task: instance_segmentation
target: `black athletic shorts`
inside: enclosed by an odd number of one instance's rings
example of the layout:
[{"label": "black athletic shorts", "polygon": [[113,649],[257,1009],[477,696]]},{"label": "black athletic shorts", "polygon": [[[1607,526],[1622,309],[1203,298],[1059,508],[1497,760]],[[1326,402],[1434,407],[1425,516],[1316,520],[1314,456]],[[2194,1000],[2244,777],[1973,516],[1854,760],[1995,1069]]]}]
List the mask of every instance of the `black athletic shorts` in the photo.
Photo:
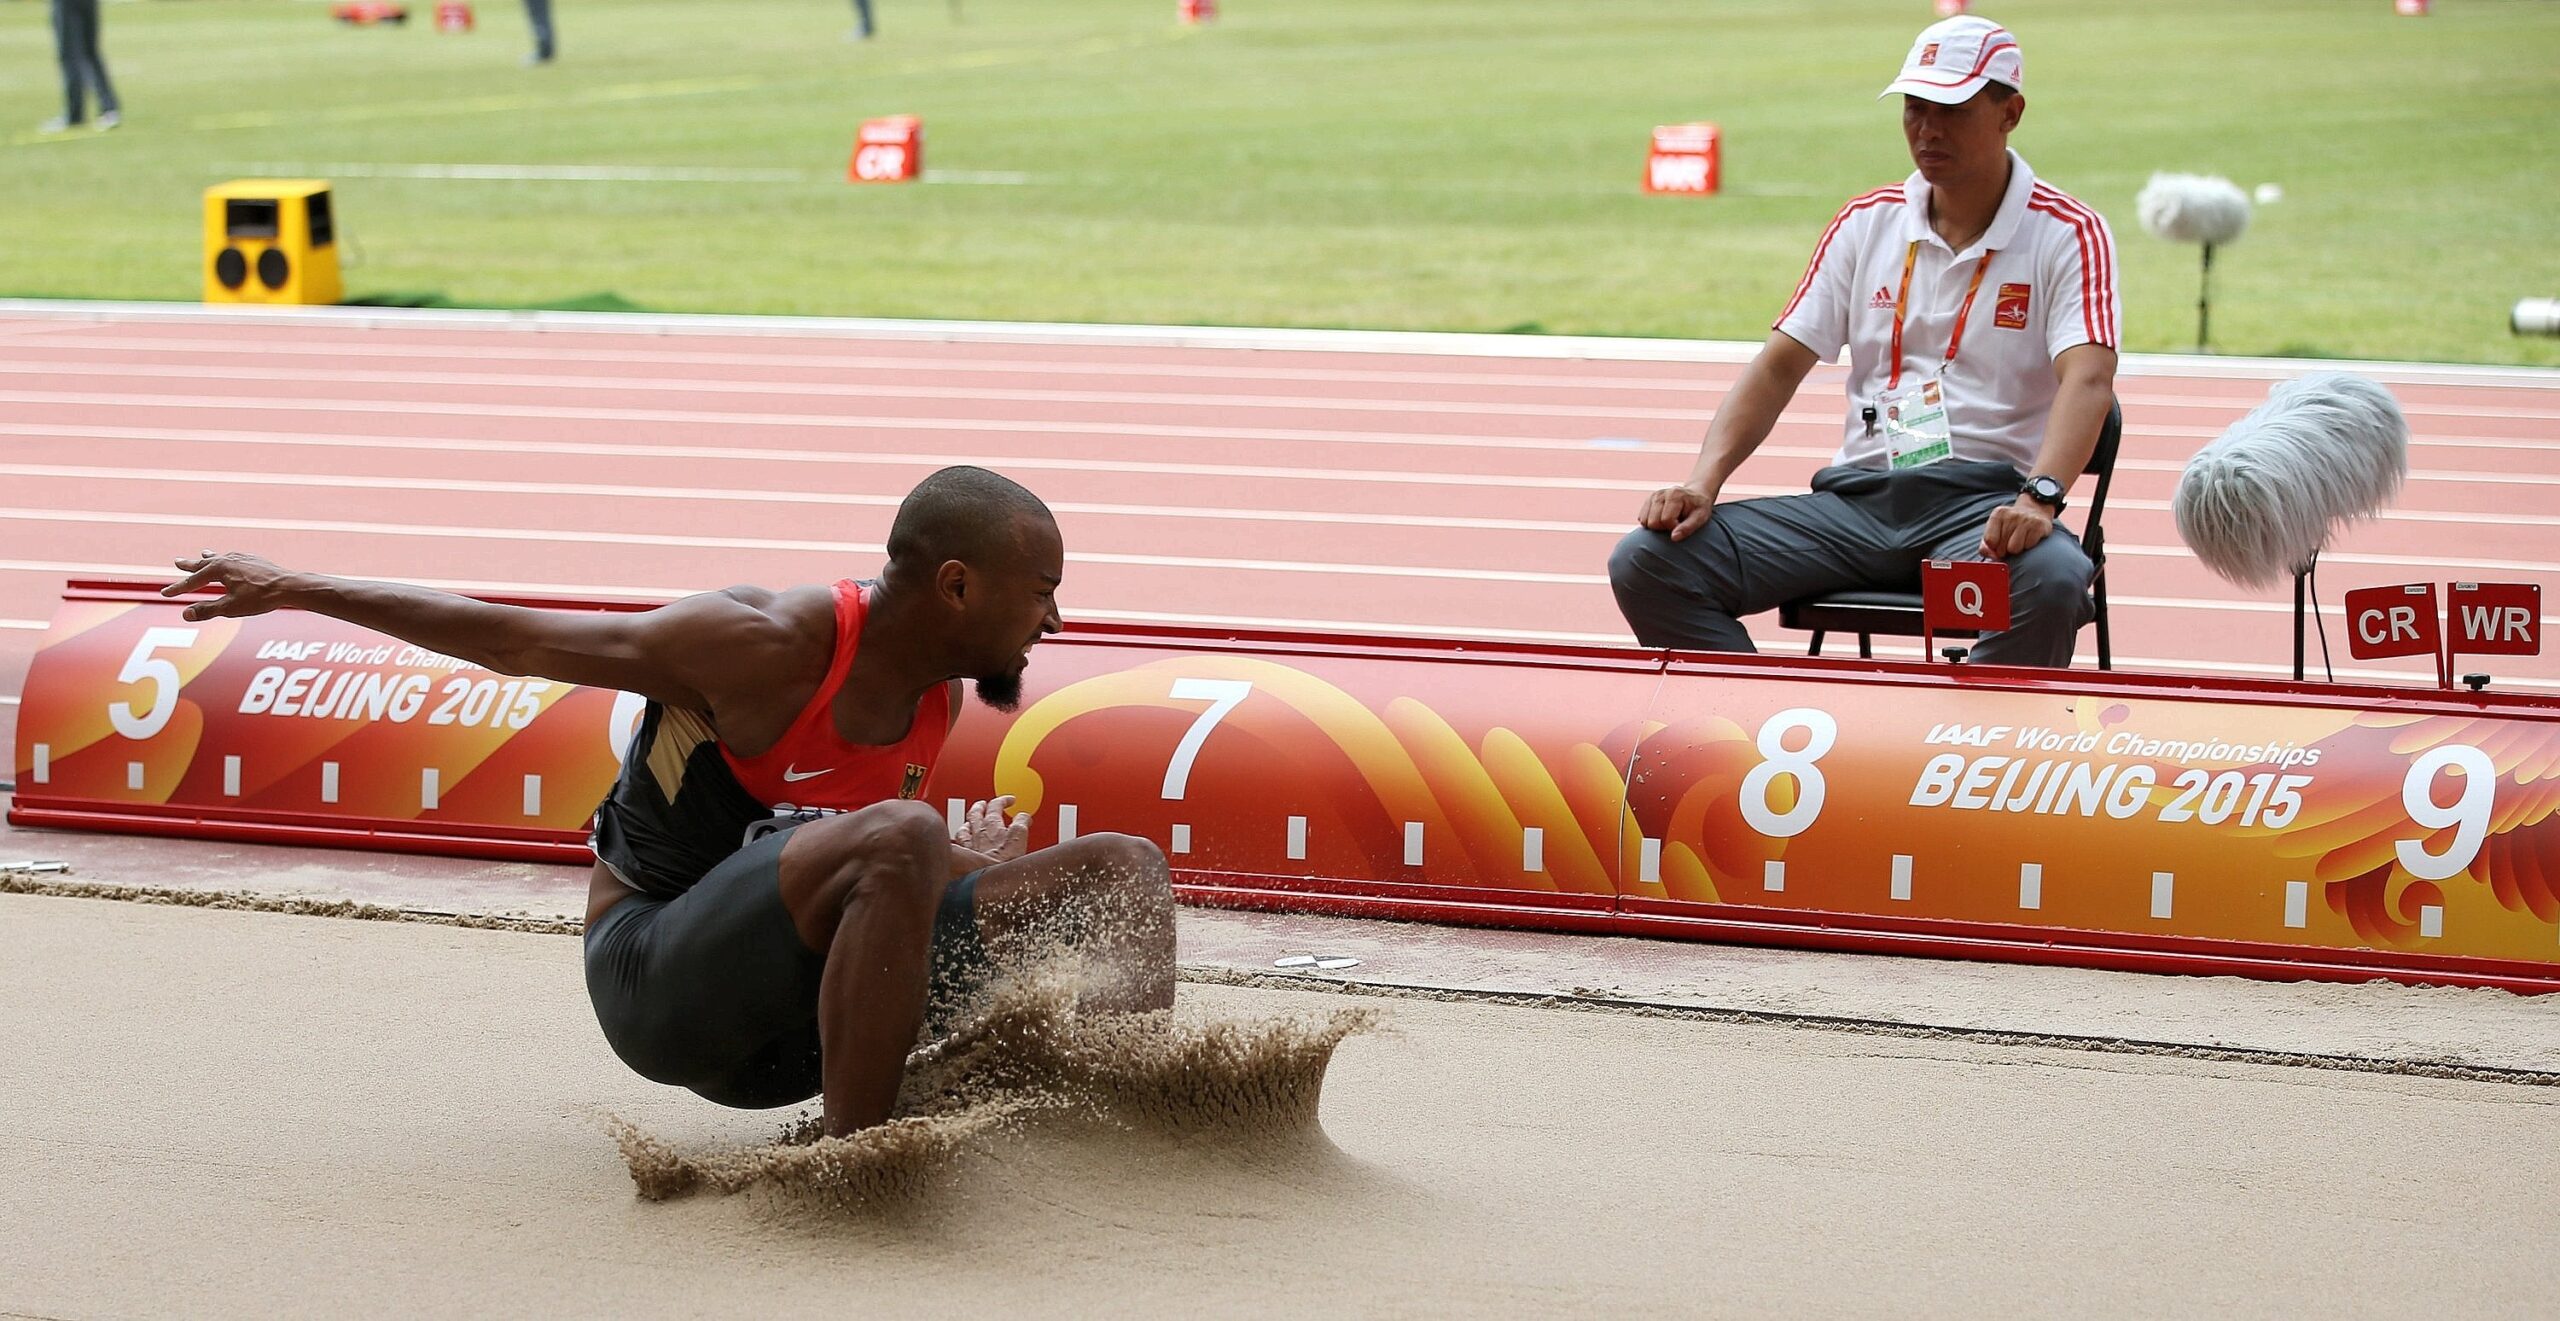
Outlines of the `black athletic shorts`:
[{"label": "black athletic shorts", "polygon": [[[724,1106],[757,1109],[795,1104],[821,1092],[822,1074],[817,1009],[825,955],[804,945],[779,894],[779,860],[789,832],[767,835],[718,863],[693,887],[672,901],[642,894],[619,902],[584,933],[585,976],[600,1026],[616,1054],[637,1073],[656,1082],[683,1087]],[[974,871],[947,885],[934,923],[929,1013],[947,1012],[975,990],[988,965],[976,928]]]}]

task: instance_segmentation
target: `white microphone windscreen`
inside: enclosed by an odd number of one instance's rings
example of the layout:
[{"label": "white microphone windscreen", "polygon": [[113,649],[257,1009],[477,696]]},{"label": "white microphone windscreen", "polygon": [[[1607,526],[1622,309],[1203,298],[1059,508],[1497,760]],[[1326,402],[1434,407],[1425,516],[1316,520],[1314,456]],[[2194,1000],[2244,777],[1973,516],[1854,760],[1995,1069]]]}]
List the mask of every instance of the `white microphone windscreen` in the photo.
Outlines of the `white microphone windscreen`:
[{"label": "white microphone windscreen", "polygon": [[2408,425],[2395,399],[2382,385],[2351,373],[2329,371],[2277,384],[2268,399],[2199,451],[2185,467],[2171,504],[2180,535],[2201,561],[2225,578],[2250,588],[2272,584],[2307,564],[2340,526],[2372,515],[2394,498],[2407,473]]},{"label": "white microphone windscreen", "polygon": [[2166,241],[2223,245],[2237,240],[2246,229],[2252,212],[2248,196],[2228,178],[2168,172],[2155,173],[2136,198],[2137,213],[2146,231]]}]

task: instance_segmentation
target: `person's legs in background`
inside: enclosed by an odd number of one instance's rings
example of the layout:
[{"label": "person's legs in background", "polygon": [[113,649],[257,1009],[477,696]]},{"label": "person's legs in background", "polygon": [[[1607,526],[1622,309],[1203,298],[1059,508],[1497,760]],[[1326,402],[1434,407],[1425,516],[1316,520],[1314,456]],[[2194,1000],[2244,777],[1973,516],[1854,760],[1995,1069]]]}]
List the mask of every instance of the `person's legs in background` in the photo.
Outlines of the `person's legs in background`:
[{"label": "person's legs in background", "polygon": [[525,7],[534,42],[534,48],[526,61],[530,64],[550,63],[555,58],[556,48],[550,0],[525,0]]}]

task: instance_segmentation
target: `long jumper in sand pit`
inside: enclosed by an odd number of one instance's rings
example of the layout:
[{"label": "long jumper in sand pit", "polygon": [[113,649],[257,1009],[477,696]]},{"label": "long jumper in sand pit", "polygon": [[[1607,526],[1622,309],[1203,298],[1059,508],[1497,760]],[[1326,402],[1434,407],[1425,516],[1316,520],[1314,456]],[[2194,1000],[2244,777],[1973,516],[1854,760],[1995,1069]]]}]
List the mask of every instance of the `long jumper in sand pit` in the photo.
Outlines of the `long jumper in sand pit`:
[{"label": "long jumper in sand pit", "polygon": [[955,1005],[989,969],[1059,937],[1079,941],[1101,972],[1081,994],[1080,1009],[1131,1012],[1169,1008],[1173,999],[1174,904],[1163,854],[1144,838],[1096,833],[1027,855],[1028,816],[1006,819],[1009,798],[973,806],[956,842],[920,793],[958,713],[961,679],[1000,711],[1015,706],[1032,646],[1061,628],[1062,537],[1048,508],[1027,489],[986,470],[954,466],[927,477],[899,506],[881,579],[777,590],[734,586],[637,613],[594,614],[494,604],[418,587],[289,571],[252,555],[211,551],[175,561],[186,574],[165,595],[219,587],[222,596],[186,608],[191,621],[296,608],[330,616],[505,673],[629,691],[649,701],[618,778],[597,816],[584,951],[589,992],[608,1042],[635,1071],[725,1105],[763,1109],[822,1095],[824,1132],[840,1135],[890,1118],[906,1060],[933,1006]]}]

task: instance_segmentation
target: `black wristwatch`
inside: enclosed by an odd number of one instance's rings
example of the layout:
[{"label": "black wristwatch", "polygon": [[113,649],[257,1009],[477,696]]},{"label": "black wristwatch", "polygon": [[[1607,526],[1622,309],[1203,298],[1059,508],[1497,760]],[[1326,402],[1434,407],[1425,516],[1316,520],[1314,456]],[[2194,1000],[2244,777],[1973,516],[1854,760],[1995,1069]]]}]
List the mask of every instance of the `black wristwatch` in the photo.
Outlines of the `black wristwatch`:
[{"label": "black wristwatch", "polygon": [[2040,475],[2027,480],[2020,492],[2049,507],[2055,515],[2059,515],[2066,507],[2067,488],[2053,477]]}]

